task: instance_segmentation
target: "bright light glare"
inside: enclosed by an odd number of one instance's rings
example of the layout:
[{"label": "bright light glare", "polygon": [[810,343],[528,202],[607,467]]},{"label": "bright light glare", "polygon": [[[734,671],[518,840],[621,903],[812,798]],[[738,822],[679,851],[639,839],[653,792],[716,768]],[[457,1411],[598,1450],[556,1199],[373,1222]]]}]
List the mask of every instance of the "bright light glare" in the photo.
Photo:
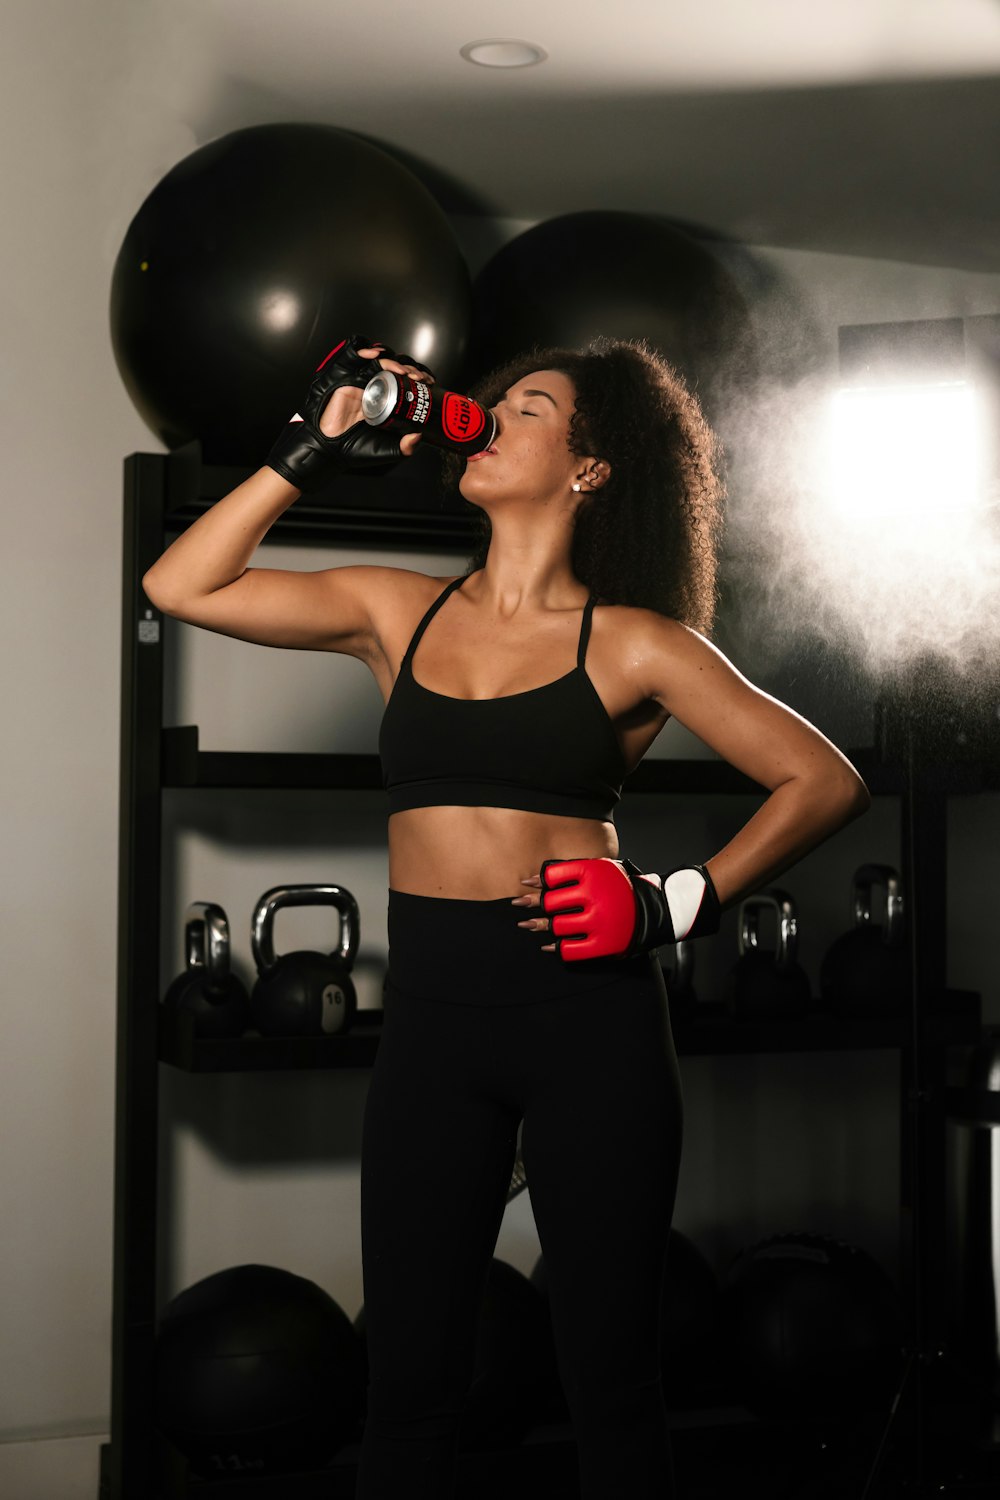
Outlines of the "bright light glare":
[{"label": "bright light glare", "polygon": [[727,528],[727,566],[734,598],[743,590],[746,626],[772,661],[793,659],[802,638],[822,638],[881,676],[931,654],[961,672],[985,657],[1000,661],[1000,445],[995,434],[993,384],[929,382],[835,392],[824,371],[809,382],[756,395],[730,422],[747,471],[734,491]]},{"label": "bright light glare", "polygon": [[[985,395],[964,381],[939,384],[841,389],[827,406],[802,495],[812,501],[781,517],[781,566],[789,568],[795,612],[831,634],[839,633],[881,670],[929,650],[960,662],[987,629],[1000,631],[1000,538],[993,482],[988,477],[992,462]],[[782,592],[775,581],[770,588],[774,601]]]},{"label": "bright light glare", "polygon": [[427,321],[419,324],[410,341],[409,350],[415,360],[421,363],[427,363],[429,356],[434,344],[435,334],[435,326]]},{"label": "bright light glare", "polygon": [[850,388],[837,391],[831,408],[829,464],[830,498],[839,520],[848,524],[862,522],[866,528],[917,527],[930,538],[980,506],[985,442],[977,392],[964,381],[923,387]]},{"label": "bright light glare", "polygon": [[270,331],[281,334],[293,330],[302,318],[302,309],[299,297],[293,292],[278,288],[274,288],[265,292],[260,299],[259,308],[261,320]]}]

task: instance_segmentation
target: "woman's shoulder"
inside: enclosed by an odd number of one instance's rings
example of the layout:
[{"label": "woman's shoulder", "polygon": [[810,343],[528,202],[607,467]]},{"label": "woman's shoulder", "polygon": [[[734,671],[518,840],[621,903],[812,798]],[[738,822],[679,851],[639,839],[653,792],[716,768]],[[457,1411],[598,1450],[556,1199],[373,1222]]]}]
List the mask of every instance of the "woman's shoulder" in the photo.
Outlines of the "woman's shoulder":
[{"label": "woman's shoulder", "polygon": [[706,638],[691,627],[672,617],[650,608],[607,602],[597,596],[595,600],[594,618],[595,628],[602,628],[610,634],[636,642],[678,642],[690,637],[703,642]]},{"label": "woman's shoulder", "polygon": [[461,576],[456,574],[438,575],[395,566],[370,565],[355,571],[367,574],[365,582],[375,596],[388,607],[398,604],[406,611],[415,600],[426,598],[429,604],[451,583]]},{"label": "woman's shoulder", "polygon": [[423,614],[427,611],[448,585],[463,575],[436,575],[402,567],[373,565],[364,568],[364,588],[368,601],[370,615],[375,624],[376,637],[384,647],[391,648],[401,631],[409,638]]},{"label": "woman's shoulder", "polygon": [[693,627],[653,609],[619,604],[604,604],[598,599],[594,608],[593,645],[607,663],[624,676],[643,680],[658,679],[666,669],[688,667],[696,671],[719,654],[709,640]]}]

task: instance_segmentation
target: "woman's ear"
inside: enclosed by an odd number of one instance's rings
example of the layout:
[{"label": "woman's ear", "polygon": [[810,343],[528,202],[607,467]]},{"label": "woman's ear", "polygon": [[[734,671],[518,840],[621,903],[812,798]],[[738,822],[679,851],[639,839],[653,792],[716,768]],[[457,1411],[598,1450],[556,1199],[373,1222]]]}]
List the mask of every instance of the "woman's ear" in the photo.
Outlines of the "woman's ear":
[{"label": "woman's ear", "polygon": [[595,492],[605,484],[610,477],[611,471],[610,465],[605,460],[588,460],[585,465],[581,468],[572,484],[572,489],[576,492],[584,494]]}]

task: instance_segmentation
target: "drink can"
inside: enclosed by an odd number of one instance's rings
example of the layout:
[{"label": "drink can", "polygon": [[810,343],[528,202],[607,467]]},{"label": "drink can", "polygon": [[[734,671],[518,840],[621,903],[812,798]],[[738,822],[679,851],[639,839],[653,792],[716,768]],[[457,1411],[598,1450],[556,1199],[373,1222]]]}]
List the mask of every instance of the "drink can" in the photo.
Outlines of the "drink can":
[{"label": "drink can", "polygon": [[368,382],[362,397],[362,412],[369,425],[420,433],[432,444],[467,456],[484,451],[494,440],[497,430],[496,418],[492,413],[468,396],[449,391],[438,391],[424,381],[383,370]]}]

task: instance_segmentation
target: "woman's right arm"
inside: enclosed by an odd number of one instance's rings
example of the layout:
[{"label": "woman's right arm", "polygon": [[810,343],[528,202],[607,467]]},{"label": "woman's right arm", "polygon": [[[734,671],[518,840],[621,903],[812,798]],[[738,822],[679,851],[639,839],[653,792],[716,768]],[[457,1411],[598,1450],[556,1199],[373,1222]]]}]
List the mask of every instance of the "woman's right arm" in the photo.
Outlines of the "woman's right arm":
[{"label": "woman's right arm", "polygon": [[366,654],[374,632],[368,605],[379,568],[349,566],[309,572],[248,567],[251,558],[270,528],[300,493],[270,467],[263,467],[204,513],[178,537],[143,577],[143,587],[151,603],[164,613],[193,625],[263,645]]}]

